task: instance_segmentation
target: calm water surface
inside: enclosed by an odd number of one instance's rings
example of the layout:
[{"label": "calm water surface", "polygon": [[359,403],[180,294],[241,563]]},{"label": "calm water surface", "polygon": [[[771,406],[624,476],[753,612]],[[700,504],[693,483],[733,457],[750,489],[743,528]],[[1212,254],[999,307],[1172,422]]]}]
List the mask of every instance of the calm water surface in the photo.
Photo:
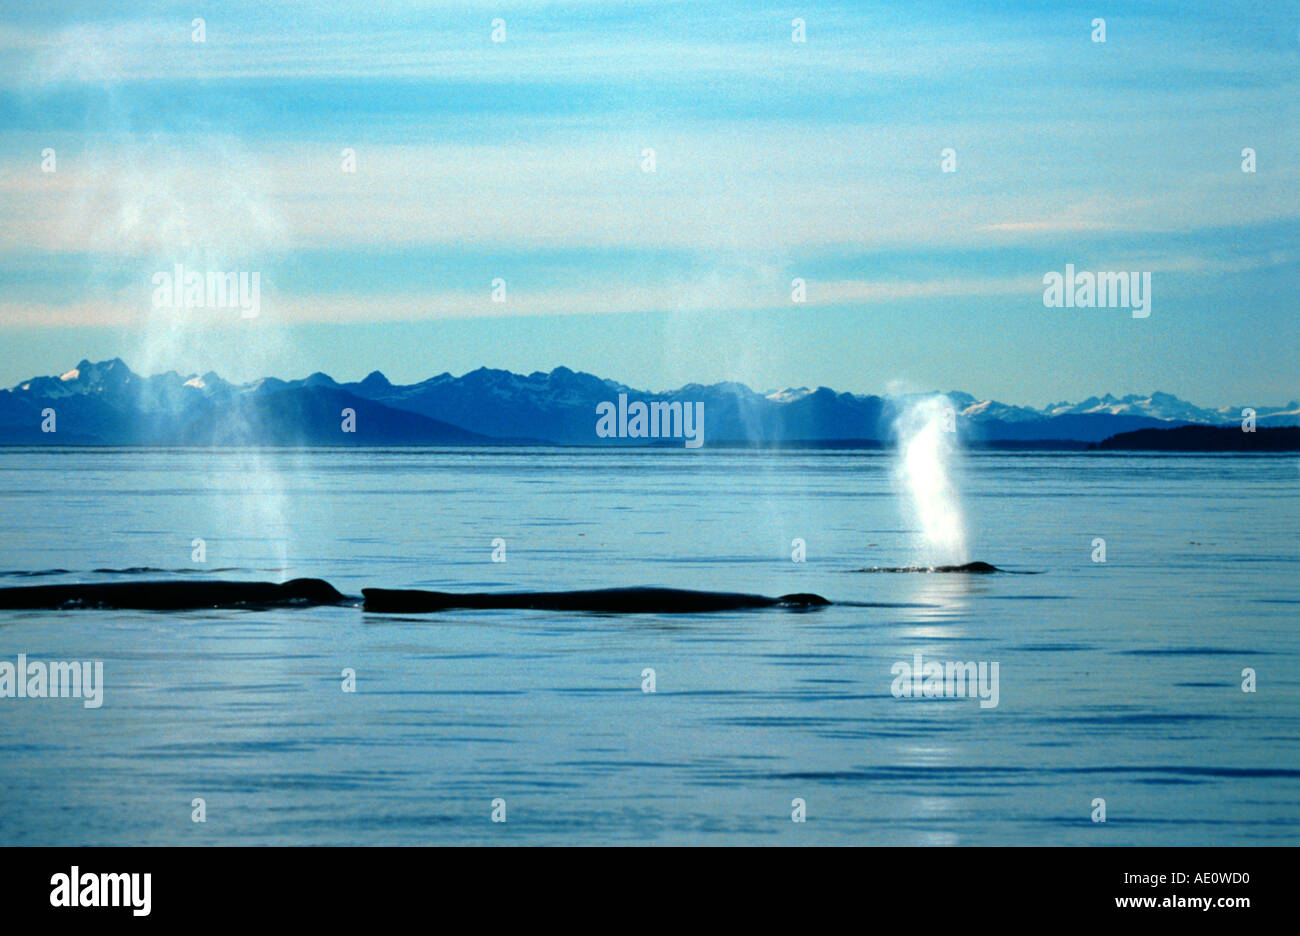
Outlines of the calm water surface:
[{"label": "calm water surface", "polygon": [[[261,612],[0,612],[0,659],[103,660],[104,707],[87,711],[78,700],[0,700],[0,842],[8,844],[553,844],[1300,844],[1300,466],[1294,457],[969,454],[960,481],[973,558],[1040,575],[969,576],[854,574],[853,568],[908,565],[918,560],[885,453],[644,450],[353,450],[218,452],[204,450],[0,449],[0,585],[215,575],[253,580],[320,575],[350,595],[367,586],[463,589],[572,588],[653,584],[777,594],[808,590],[848,604],[803,614],[771,609],[696,616],[603,616],[521,610],[387,617],[349,607]],[[1001,704],[893,698],[891,666],[918,653],[939,661],[998,661]],[[207,800],[207,823],[191,822],[193,798]],[[790,821],[793,798],[807,801],[807,823]],[[505,799],[508,822],[490,822],[493,799]],[[1257,670],[1258,692],[1241,691],[1245,667]],[[793,539],[806,540],[807,562],[791,562]],[[356,670],[357,692],[341,691],[343,669]],[[193,538],[206,540],[206,563],[192,562]],[[1090,821],[1097,797],[1106,799],[1107,823]],[[1107,562],[1092,562],[1094,538],[1106,539]],[[491,562],[495,538],[506,541],[506,562]],[[644,669],[654,669],[657,692],[642,692]]]}]

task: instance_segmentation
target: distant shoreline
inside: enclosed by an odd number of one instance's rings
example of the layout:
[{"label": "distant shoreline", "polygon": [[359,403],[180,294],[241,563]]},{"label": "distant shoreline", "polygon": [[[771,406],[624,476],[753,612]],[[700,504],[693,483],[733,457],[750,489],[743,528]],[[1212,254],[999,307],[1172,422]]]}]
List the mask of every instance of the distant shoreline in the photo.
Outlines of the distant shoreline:
[{"label": "distant shoreline", "polygon": [[1142,429],[1118,434],[1088,447],[1092,449],[1111,451],[1241,452],[1248,453],[1300,452],[1300,427],[1258,427],[1248,433],[1238,426],[1185,425],[1167,429]]},{"label": "distant shoreline", "polygon": [[[1267,454],[1300,452],[1300,427],[1262,427],[1248,434],[1237,427],[1187,425],[1166,429],[1145,429],[1121,433],[1099,442],[1071,440],[1002,440],[966,441],[963,448],[970,453],[1024,452],[1047,453],[1053,452],[1098,454],[1136,452]],[[335,443],[220,445],[168,444],[155,442],[107,443],[97,440],[65,441],[0,442],[0,450],[35,449],[109,449],[228,452],[247,451],[296,451],[354,449],[387,450],[424,450],[543,449],[557,451],[685,451],[676,439],[659,442],[609,442],[601,444],[571,444],[534,440],[493,439],[480,442],[445,443],[348,441]],[[741,451],[891,451],[893,442],[873,439],[850,440],[711,441],[696,453],[711,450]]]}]

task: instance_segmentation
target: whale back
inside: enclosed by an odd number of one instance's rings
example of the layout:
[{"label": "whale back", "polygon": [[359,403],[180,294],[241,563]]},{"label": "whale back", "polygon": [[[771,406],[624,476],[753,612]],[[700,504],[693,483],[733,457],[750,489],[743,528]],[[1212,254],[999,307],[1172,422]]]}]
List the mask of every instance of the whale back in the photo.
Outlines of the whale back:
[{"label": "whale back", "polygon": [[433,591],[367,588],[362,590],[365,611],[396,613],[426,613],[457,609],[522,609],[576,611],[600,613],[699,613],[780,606],[805,607],[830,604],[827,600],[816,595],[803,594],[775,598],[750,594],[649,587],[632,587],[549,592],[485,592],[453,593]]},{"label": "whale back", "polygon": [[58,584],[0,588],[0,609],[65,609],[88,608],[143,610],[189,610],[232,607],[267,607],[283,605],[315,605],[334,604],[347,600],[333,586],[321,579],[301,578],[282,583],[210,580],[190,581],[158,581]]}]

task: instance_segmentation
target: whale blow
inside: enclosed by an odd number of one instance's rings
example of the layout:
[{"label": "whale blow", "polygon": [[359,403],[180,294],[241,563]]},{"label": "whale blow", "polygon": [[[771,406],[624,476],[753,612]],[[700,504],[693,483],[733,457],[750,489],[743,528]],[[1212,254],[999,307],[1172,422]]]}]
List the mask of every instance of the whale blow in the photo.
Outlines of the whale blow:
[{"label": "whale blow", "polygon": [[910,518],[918,527],[916,548],[921,562],[960,565],[968,563],[965,527],[954,477],[959,450],[955,406],[946,396],[937,395],[912,400],[895,419],[892,427],[899,446],[896,476],[906,495],[905,501]]}]

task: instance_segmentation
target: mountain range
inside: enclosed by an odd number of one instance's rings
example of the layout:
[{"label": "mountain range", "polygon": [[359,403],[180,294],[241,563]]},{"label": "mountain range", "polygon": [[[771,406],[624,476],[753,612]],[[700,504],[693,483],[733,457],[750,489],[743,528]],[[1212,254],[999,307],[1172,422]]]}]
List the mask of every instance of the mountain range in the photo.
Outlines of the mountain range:
[{"label": "mountain range", "polygon": [[[409,385],[393,384],[377,370],[359,382],[341,383],[320,372],[296,381],[269,377],[244,384],[229,383],[214,373],[193,376],[169,372],[146,377],[133,373],[120,358],[96,363],[84,360],[62,375],[34,377],[0,393],[0,444],[301,445],[645,444],[653,440],[597,438],[597,404],[626,395],[629,402],[704,402],[704,444],[758,444],[879,445],[888,441],[893,417],[909,399],[799,387],[761,393],[739,383],[689,384],[675,390],[654,393],[563,367],[524,375],[484,367],[457,377],[446,373]],[[1243,406],[1204,409],[1166,393],[1092,397],[1077,403],[1061,402],[1036,410],[949,390],[962,440],[971,445],[1080,445],[1099,442],[1117,433],[1185,425],[1240,425]],[[1279,406],[1254,405],[1258,426],[1300,426],[1300,402]],[[354,412],[355,432],[342,431],[345,409]]]}]

